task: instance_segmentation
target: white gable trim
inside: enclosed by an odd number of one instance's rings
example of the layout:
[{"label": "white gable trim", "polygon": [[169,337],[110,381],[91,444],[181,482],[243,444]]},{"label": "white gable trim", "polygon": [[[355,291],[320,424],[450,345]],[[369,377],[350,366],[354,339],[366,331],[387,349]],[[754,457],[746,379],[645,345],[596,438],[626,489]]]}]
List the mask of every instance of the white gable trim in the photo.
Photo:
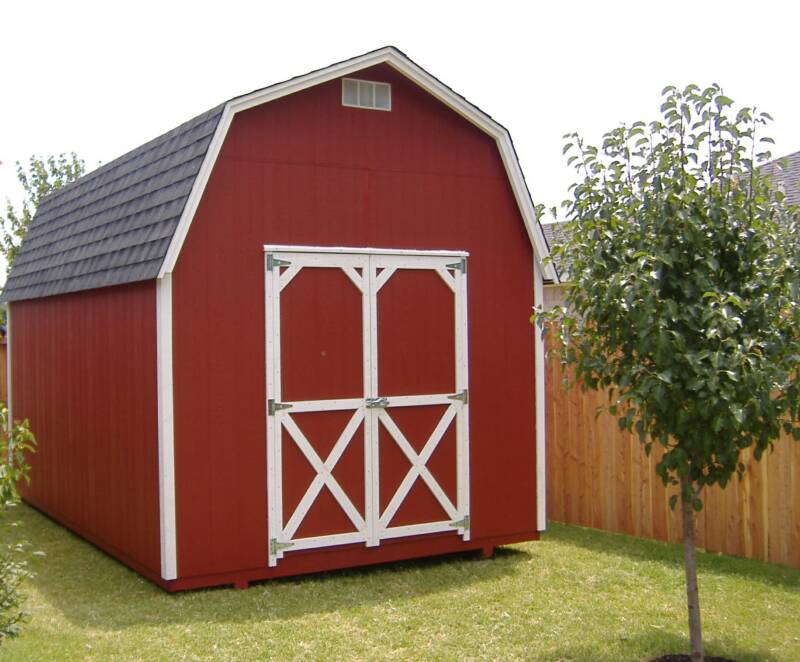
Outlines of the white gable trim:
[{"label": "white gable trim", "polygon": [[388,64],[496,140],[510,182],[536,257],[546,279],[558,282],[558,277],[551,264],[544,265],[542,261],[549,253],[546,241],[536,218],[535,210],[508,132],[490,117],[458,95],[393,47],[387,47],[234,99],[227,102],[198,174],[158,275],[159,280],[174,270],[179,254],[234,115],[239,112],[381,63]]}]

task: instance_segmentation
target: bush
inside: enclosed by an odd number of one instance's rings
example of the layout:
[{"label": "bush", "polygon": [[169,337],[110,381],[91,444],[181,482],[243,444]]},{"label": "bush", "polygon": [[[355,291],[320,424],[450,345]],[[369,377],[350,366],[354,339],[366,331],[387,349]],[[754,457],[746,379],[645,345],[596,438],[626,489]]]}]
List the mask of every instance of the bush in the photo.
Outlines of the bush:
[{"label": "bush", "polygon": [[0,644],[7,638],[13,637],[19,634],[23,620],[28,616],[22,609],[23,598],[19,592],[19,587],[23,580],[30,576],[23,554],[25,549],[24,543],[8,544],[0,552]]},{"label": "bush", "polygon": [[[36,440],[30,430],[28,421],[11,424],[7,407],[0,402],[0,525],[5,533],[9,529],[13,530],[18,524],[10,519],[9,511],[20,501],[17,486],[20,480],[29,481],[29,467],[25,453],[35,452]],[[20,584],[30,575],[25,558],[27,543],[19,541],[0,543],[0,645],[6,638],[18,636],[22,624],[27,615],[22,609],[22,597],[19,591]],[[16,536],[12,535],[2,535],[2,540],[8,540]]]}]

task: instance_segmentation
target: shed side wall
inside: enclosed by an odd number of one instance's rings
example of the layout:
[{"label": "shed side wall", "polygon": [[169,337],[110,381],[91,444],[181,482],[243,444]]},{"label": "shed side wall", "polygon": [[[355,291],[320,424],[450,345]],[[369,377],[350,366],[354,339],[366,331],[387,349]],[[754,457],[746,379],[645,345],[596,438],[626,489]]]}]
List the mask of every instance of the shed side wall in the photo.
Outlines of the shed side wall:
[{"label": "shed side wall", "polygon": [[533,302],[532,250],[494,140],[383,64],[353,77],[392,83],[392,112],[342,107],[339,79],[236,115],[173,274],[176,483],[179,578],[265,566],[267,555],[264,298],[263,244],[281,244],[426,249],[465,249],[470,251],[469,276],[472,539],[536,532],[533,330],[528,320]]},{"label": "shed side wall", "polygon": [[38,451],[31,456],[31,484],[23,491],[26,501],[118,557],[140,568],[160,574],[157,434],[155,285],[154,281],[12,303],[13,418],[28,418],[38,441]]}]

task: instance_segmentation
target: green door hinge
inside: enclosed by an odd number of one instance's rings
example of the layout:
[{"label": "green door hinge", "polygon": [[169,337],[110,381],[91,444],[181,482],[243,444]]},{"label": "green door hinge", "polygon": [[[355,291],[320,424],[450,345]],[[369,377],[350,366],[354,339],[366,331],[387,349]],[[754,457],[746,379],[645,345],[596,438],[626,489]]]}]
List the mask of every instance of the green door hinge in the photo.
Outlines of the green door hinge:
[{"label": "green door hinge", "polygon": [[469,530],[470,526],[470,515],[466,515],[460,520],[450,522],[451,527],[460,529],[465,530]]},{"label": "green door hinge", "polygon": [[276,258],[271,254],[267,254],[267,270],[272,271],[276,267],[283,267],[290,266],[291,262],[286,260],[283,260]]},{"label": "green door hinge", "polygon": [[277,411],[291,408],[293,405],[289,404],[277,402],[273,399],[268,399],[268,414],[273,417]]},{"label": "green door hinge", "polygon": [[450,269],[454,269],[460,271],[464,274],[466,274],[466,259],[462,257],[462,259],[454,263],[446,264],[446,268]]},{"label": "green door hinge", "polygon": [[271,538],[269,544],[270,556],[278,556],[281,552],[294,546],[294,543],[286,542],[280,542],[275,538]]},{"label": "green door hinge", "polygon": [[447,396],[450,400],[458,400],[462,401],[465,405],[468,404],[469,398],[469,394],[468,389],[463,389],[462,391],[456,394]]}]

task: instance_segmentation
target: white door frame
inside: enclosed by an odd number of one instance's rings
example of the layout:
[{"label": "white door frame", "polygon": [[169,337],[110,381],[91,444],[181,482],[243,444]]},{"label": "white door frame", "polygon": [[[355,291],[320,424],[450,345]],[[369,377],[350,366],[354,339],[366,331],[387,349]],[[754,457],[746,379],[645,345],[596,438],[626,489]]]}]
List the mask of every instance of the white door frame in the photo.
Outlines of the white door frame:
[{"label": "white door frame", "polygon": [[[469,541],[469,463],[466,251],[409,251],[388,249],[288,246],[265,246],[266,353],[267,395],[267,463],[269,514],[269,565],[274,567],[287,549],[296,550],[360,542],[375,547],[383,539],[454,530]],[[283,402],[281,396],[280,293],[302,268],[340,268],[362,295],[363,398]],[[423,269],[435,271],[454,294],[455,334],[455,393],[433,394],[412,394],[387,398],[378,393],[378,342],[377,338],[378,292],[398,269]],[[281,438],[282,430],[292,439],[317,473],[288,522],[283,522]],[[290,416],[293,412],[352,410],[352,416],[327,458],[320,458]],[[303,518],[325,485],[354,524],[355,532],[303,538],[293,538]],[[365,505],[363,518],[331,473],[363,421],[365,438]],[[411,467],[384,511],[380,513],[378,432],[381,425],[411,463]],[[421,451],[416,453],[386,409],[421,405],[447,405],[445,412]],[[389,523],[418,479],[426,484],[448,516],[447,520],[391,527]],[[456,448],[457,478],[456,503],[452,503],[426,465],[453,420],[456,424]]]}]

